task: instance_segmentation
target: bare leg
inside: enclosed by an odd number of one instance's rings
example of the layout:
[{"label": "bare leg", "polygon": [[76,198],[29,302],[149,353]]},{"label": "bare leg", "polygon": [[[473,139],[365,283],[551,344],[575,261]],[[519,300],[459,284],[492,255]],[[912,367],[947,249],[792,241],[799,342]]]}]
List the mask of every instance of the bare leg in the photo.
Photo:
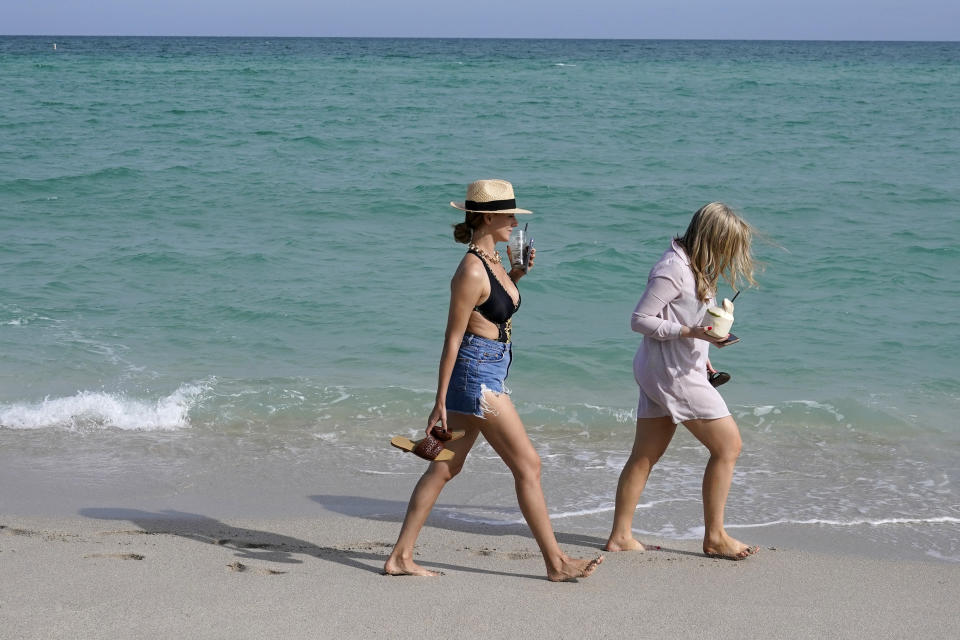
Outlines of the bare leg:
[{"label": "bare leg", "polygon": [[384,572],[391,575],[437,576],[437,573],[426,569],[415,563],[413,559],[414,548],[417,538],[439,495],[446,483],[459,473],[462,468],[466,458],[479,433],[476,423],[480,420],[458,414],[448,414],[448,427],[454,430],[465,429],[467,434],[462,438],[448,443],[446,447],[455,453],[455,457],[451,460],[443,462],[432,462],[421,477],[413,491],[399,536],[394,548],[384,566]]},{"label": "bare leg", "polygon": [[487,405],[494,410],[487,418],[481,428],[483,435],[508,466],[513,473],[519,506],[538,544],[545,561],[548,579],[552,581],[563,581],[589,576],[603,560],[602,555],[592,560],[571,558],[561,551],[554,535],[541,485],[541,462],[508,395],[486,392]]},{"label": "bare leg", "polygon": [[730,557],[745,557],[750,553],[747,545],[729,536],[724,529],[724,510],[732,480],[735,463],[741,451],[742,443],[738,428],[732,416],[711,420],[694,420],[683,423],[688,429],[710,451],[710,457],[705,470],[702,487],[704,508],[705,530],[703,549],[705,554],[717,554]]},{"label": "bare leg", "polygon": [[633,448],[620,476],[617,489],[613,527],[605,549],[609,551],[644,550],[643,545],[633,537],[632,526],[633,517],[653,465],[657,462],[665,451],[675,433],[676,425],[669,416],[657,418],[645,418],[637,420],[636,433]]}]

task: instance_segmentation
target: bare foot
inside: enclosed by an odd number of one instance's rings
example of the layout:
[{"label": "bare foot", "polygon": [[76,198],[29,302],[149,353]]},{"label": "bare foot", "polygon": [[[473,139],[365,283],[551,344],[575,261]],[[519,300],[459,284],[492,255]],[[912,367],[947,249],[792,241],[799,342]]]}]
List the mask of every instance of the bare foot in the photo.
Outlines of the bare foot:
[{"label": "bare foot", "polygon": [[384,566],[384,574],[392,576],[416,576],[433,577],[441,575],[441,573],[428,570],[418,565],[411,560],[406,561],[390,556]]},{"label": "bare foot", "polygon": [[605,550],[613,552],[626,551],[645,551],[644,545],[632,537],[626,538],[616,538],[611,535],[605,547]]},{"label": "bare foot", "polygon": [[570,558],[565,555],[559,569],[554,571],[548,570],[548,579],[555,582],[568,581],[572,581],[581,578],[589,577],[603,561],[604,557],[602,555],[591,560]]},{"label": "bare foot", "polygon": [[747,545],[725,534],[722,539],[714,541],[709,541],[705,539],[703,545],[703,550],[706,556],[735,560],[741,560],[759,552],[759,547]]}]

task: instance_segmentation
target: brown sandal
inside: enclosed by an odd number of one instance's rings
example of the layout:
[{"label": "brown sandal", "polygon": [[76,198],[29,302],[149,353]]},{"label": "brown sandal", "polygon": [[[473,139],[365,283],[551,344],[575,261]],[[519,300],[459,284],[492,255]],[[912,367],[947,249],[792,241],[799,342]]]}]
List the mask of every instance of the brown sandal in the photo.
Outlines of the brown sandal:
[{"label": "brown sandal", "polygon": [[465,435],[465,431],[443,431],[435,426],[426,437],[416,442],[402,436],[397,436],[391,439],[391,445],[402,450],[408,451],[428,461],[444,461],[453,459],[454,453],[445,448],[444,442],[455,440]]}]

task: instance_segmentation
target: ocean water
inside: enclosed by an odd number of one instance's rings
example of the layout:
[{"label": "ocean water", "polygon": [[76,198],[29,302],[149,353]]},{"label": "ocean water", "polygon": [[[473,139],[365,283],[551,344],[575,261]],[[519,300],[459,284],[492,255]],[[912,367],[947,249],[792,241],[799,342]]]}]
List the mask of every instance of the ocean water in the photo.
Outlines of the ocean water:
[{"label": "ocean water", "polygon": [[[734,378],[722,390],[743,432],[744,449],[726,513],[733,534],[761,542],[769,529],[854,533],[879,553],[906,549],[918,557],[960,562],[960,385],[956,360],[960,311],[960,43],[928,43],[1,37],[0,42],[0,229],[0,514],[66,514],[111,507],[226,515],[309,514],[335,498],[373,516],[400,512],[422,464],[386,445],[389,436],[421,431],[432,403],[451,273],[465,249],[451,240],[458,212],[448,206],[477,177],[502,177],[513,181],[538,249],[537,267],[522,281],[523,306],[514,323],[513,399],[544,462],[544,483],[556,527],[606,536],[617,477],[631,447],[636,393],[630,364],[640,336],[629,331],[629,317],[653,263],[700,205],[715,199],[732,205],[765,234],[755,251],[766,268],[736,302],[738,344],[711,357]],[[700,484],[705,452],[689,435],[681,432],[652,476],[635,521],[639,534],[684,539],[701,535]],[[482,444],[436,516],[439,524],[513,525],[520,519],[506,467]]]}]

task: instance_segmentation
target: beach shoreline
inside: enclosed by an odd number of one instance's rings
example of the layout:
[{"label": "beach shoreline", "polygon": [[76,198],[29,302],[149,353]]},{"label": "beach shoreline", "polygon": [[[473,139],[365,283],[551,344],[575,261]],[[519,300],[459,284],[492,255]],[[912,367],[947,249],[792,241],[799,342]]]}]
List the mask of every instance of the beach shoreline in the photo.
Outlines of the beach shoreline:
[{"label": "beach shoreline", "polygon": [[[326,522],[339,517],[361,529],[364,522],[376,530],[386,526],[391,543],[398,533],[411,492],[425,466],[418,459],[382,445],[383,455],[364,464],[369,467],[381,466],[384,470],[349,469],[353,457],[343,459],[318,451],[313,465],[283,465],[280,460],[238,463],[214,472],[202,470],[199,458],[159,474],[157,461],[137,472],[131,469],[110,479],[82,476],[78,463],[47,474],[12,455],[0,455],[3,515],[0,525],[18,527],[10,522],[102,521],[151,528],[164,521],[185,522],[216,529],[217,523],[256,522]],[[801,512],[782,520],[750,519],[749,483],[734,482],[726,519],[728,533],[748,544],[843,556],[869,561],[899,560],[960,566],[951,538],[957,519],[950,517],[895,521],[809,519]],[[484,442],[471,455],[469,470],[445,487],[426,525],[453,534],[478,535],[494,541],[514,535],[534,543],[517,505],[511,475]],[[615,478],[608,470],[580,470],[580,484],[599,496],[608,486],[608,499],[591,498],[579,503],[570,492],[574,478],[558,478],[556,461],[544,476],[543,485],[554,528],[562,544],[565,536],[595,551],[602,549],[612,521]],[[680,470],[658,469],[645,500],[639,505],[632,524],[638,540],[666,546],[677,545],[696,549],[703,531],[699,492],[686,498],[665,481],[680,479]],[[694,483],[699,481],[698,468],[685,472]],[[541,456],[550,456],[549,449],[539,446]]]},{"label": "beach shoreline", "polygon": [[[835,555],[769,545],[744,563],[705,558],[694,541],[649,540],[646,553],[610,553],[595,575],[574,585],[547,582],[542,561],[533,539],[519,526],[508,532],[479,527],[474,532],[427,524],[417,546],[417,562],[445,574],[436,578],[385,577],[380,571],[398,531],[398,523],[328,512],[313,518],[280,519],[140,518],[135,511],[114,510],[109,519],[83,517],[51,518],[4,516],[0,525],[0,559],[6,579],[0,585],[0,619],[11,638],[284,637],[401,638],[427,632],[452,637],[706,637],[810,638],[947,637],[952,631],[960,565]],[[556,532],[565,552],[586,558],[599,552],[600,538],[568,532],[560,525]]]},{"label": "beach shoreline", "polygon": [[[949,303],[960,298],[958,259],[960,184],[955,180],[958,43],[871,42],[57,37],[0,37],[6,92],[0,197],[8,236],[0,264],[0,508],[0,638],[249,638],[490,637],[823,638],[954,637],[960,533],[956,464],[960,400]],[[618,480],[634,441],[637,391],[630,364],[640,339],[628,322],[651,266],[700,205],[719,199],[732,205],[773,241],[755,247],[766,267],[758,287],[737,298],[737,347],[712,353],[712,365],[733,377],[721,390],[744,441],[724,515],[729,534],[763,550],[744,563],[707,560],[700,552],[706,448],[682,427],[649,478],[633,522],[638,539],[660,550],[610,555],[594,577],[572,585],[552,585],[519,510],[511,470],[481,437],[461,475],[444,490],[419,540],[417,562],[447,574],[434,581],[379,575],[425,462],[388,445],[391,437],[421,435],[433,403],[451,274],[465,249],[451,239],[451,200],[480,175],[508,177],[536,215],[537,267],[524,281],[508,387],[542,465],[542,487],[560,546],[575,556],[598,554],[610,529]],[[463,163],[478,127],[496,130],[494,153]],[[911,326],[877,320],[878,299],[910,311]]]}]

